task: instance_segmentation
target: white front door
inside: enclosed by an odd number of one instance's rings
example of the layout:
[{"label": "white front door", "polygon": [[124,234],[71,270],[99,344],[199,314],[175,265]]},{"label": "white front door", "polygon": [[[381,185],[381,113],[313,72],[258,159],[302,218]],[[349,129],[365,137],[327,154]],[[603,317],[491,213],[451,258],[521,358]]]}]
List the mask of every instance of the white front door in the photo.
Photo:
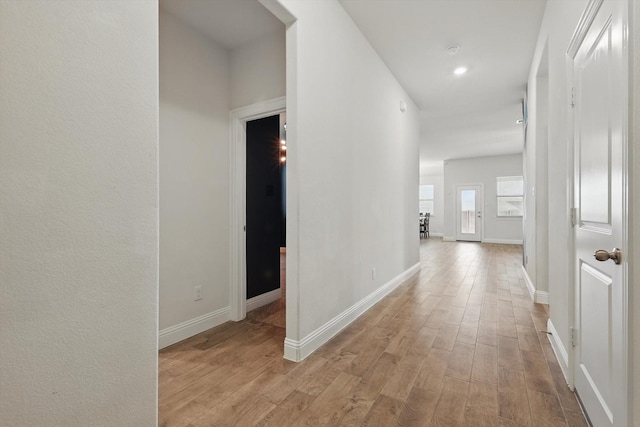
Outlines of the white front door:
[{"label": "white front door", "polygon": [[457,192],[456,240],[469,241],[482,241],[482,208],[483,204],[482,189],[481,185],[468,185],[466,186],[457,186]]},{"label": "white front door", "polygon": [[[627,104],[626,53],[623,47],[625,2],[614,0],[594,0],[589,3],[568,52],[573,58],[574,100],[574,147],[575,265],[574,373],[576,390],[594,426],[627,426],[627,421],[627,316],[626,284],[623,275],[626,268],[624,238],[625,174],[624,170]],[[615,248],[623,249],[620,263],[608,257]],[[593,253],[603,249],[597,260]]]}]

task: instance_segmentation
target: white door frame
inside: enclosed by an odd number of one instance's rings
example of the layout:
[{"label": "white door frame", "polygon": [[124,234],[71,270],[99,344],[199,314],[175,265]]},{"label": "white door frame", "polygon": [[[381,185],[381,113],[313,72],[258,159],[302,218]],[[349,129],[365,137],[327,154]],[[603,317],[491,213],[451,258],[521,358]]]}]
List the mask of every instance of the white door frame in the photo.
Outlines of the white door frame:
[{"label": "white door frame", "polygon": [[[623,108],[622,149],[622,241],[620,249],[622,253],[621,277],[623,293],[623,331],[621,331],[623,352],[621,356],[624,385],[626,396],[618,402],[623,419],[619,425],[625,425],[632,421],[630,385],[633,381],[629,377],[632,365],[629,345],[632,331],[630,322],[629,311],[633,308],[629,296],[629,200],[629,171],[632,166],[629,154],[629,121],[628,98],[629,78],[628,74],[629,46],[625,41],[622,48],[623,62],[628,65],[623,67],[623,75],[619,76],[621,83],[628,89],[621,92],[628,97],[622,102],[628,107]],[[573,62],[604,0],[589,0],[581,16],[567,50],[567,79],[568,85],[567,102],[572,105],[573,101],[573,90],[575,83]],[[575,221],[575,194],[576,190],[575,163],[577,161],[576,146],[574,142],[575,122],[575,111],[571,108],[569,112],[569,137],[567,175],[571,184],[568,196],[571,210],[571,220]],[[575,241],[576,233],[576,224],[572,224],[569,245],[571,265],[569,272],[569,316],[570,325],[575,326],[576,306],[576,283],[577,275],[575,269],[577,261]],[[570,388],[574,391],[577,365],[575,360],[576,356],[572,343],[568,341],[567,346],[568,366],[567,381]],[[628,2],[621,2],[625,7],[624,26],[628,28],[629,16]],[[616,423],[620,422],[619,418]]]},{"label": "white door frame", "polygon": [[458,198],[458,190],[463,187],[480,187],[480,209],[476,205],[476,211],[480,210],[481,213],[480,221],[480,238],[479,242],[482,242],[484,239],[484,204],[485,206],[484,197],[484,183],[471,183],[469,184],[456,184],[455,189],[456,209],[455,207],[456,217],[455,219],[456,223],[455,239],[457,242],[460,229],[460,201]]},{"label": "white door frame", "polygon": [[236,321],[246,318],[246,236],[245,232],[246,218],[246,122],[286,112],[286,97],[281,97],[235,109],[230,112],[230,230],[230,319]]}]

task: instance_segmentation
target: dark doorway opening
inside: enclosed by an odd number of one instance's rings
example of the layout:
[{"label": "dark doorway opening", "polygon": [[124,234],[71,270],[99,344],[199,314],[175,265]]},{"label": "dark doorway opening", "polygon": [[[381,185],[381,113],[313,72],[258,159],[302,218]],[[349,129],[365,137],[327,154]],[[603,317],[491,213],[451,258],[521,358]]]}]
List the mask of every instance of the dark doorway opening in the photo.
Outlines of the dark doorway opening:
[{"label": "dark doorway opening", "polygon": [[247,300],[280,288],[280,249],[284,242],[284,169],[286,162],[286,147],[284,151],[281,135],[282,124],[280,114],[247,122],[246,127],[246,238]]}]

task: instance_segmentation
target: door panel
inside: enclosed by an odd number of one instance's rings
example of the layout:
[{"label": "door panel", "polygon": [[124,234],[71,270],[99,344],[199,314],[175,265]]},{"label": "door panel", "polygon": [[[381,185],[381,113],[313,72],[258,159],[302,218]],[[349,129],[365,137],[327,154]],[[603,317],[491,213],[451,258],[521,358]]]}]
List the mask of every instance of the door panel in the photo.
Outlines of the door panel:
[{"label": "door panel", "polygon": [[481,241],[482,237],[482,186],[458,186],[456,191],[457,197],[456,240],[471,241]]},{"label": "door panel", "polygon": [[581,269],[580,286],[578,293],[581,310],[580,323],[582,331],[588,331],[588,334],[581,334],[581,357],[579,363],[581,374],[587,382],[586,386],[593,390],[594,394],[603,410],[610,416],[611,412],[610,404],[611,400],[611,377],[613,368],[612,363],[611,346],[605,344],[612,342],[612,320],[611,292],[612,278],[583,262]]},{"label": "door panel", "polygon": [[279,288],[280,284],[280,246],[282,213],[281,194],[279,126],[280,120],[279,115],[273,116],[247,122],[246,130],[246,247],[247,299],[260,295]]},{"label": "door panel", "polygon": [[[574,354],[575,388],[591,421],[596,426],[626,426],[626,334],[627,329],[625,287],[622,274],[624,267],[611,260],[597,261],[593,253],[600,248],[611,252],[614,247],[622,249],[623,196],[622,171],[626,92],[622,78],[625,74],[621,43],[623,27],[621,23],[622,2],[605,0],[595,14],[584,13],[595,18],[585,27],[584,38],[578,42],[573,64],[575,98],[574,115],[574,190],[577,224],[574,231],[575,263],[575,321],[576,336]],[[597,2],[591,2],[590,6],[597,6]]]},{"label": "door panel", "polygon": [[610,46],[611,40],[611,26],[608,25],[601,37],[593,47],[591,52],[584,56],[579,72],[581,104],[580,149],[580,203],[581,217],[583,221],[610,225],[610,146],[611,142],[609,136],[610,128],[608,112],[609,98],[608,83],[610,74],[611,54]]}]

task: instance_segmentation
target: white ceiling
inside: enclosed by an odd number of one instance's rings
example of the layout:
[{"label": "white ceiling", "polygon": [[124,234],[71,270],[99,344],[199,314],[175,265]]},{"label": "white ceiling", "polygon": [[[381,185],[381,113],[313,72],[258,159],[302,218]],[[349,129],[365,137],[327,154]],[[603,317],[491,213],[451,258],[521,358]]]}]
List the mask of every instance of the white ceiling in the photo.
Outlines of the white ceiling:
[{"label": "white ceiling", "polygon": [[[439,164],[446,159],[521,152],[523,141],[522,127],[514,122],[522,116],[521,101],[523,97],[546,0],[339,0],[346,10],[421,110],[421,170]],[[469,70],[465,75],[455,76],[452,71],[459,66],[466,66]],[[457,55],[447,55],[446,48],[454,44],[460,46]]]},{"label": "white ceiling", "polygon": [[[357,25],[420,109],[422,130],[420,162],[422,171],[441,165],[443,160],[449,159],[521,152],[523,141],[522,127],[514,122],[522,116],[521,105],[546,0],[339,0]],[[283,24],[266,10],[257,0],[160,0],[161,7],[230,50],[258,39],[266,34],[283,28]],[[463,65],[470,69],[464,76],[454,76],[452,70]],[[447,55],[446,48],[455,44],[461,47],[454,56]]]},{"label": "white ceiling", "polygon": [[278,30],[283,31],[285,25],[273,15],[256,0],[160,0],[159,4],[162,9],[214,40],[225,49],[232,50],[246,44],[257,40],[265,35]]}]

